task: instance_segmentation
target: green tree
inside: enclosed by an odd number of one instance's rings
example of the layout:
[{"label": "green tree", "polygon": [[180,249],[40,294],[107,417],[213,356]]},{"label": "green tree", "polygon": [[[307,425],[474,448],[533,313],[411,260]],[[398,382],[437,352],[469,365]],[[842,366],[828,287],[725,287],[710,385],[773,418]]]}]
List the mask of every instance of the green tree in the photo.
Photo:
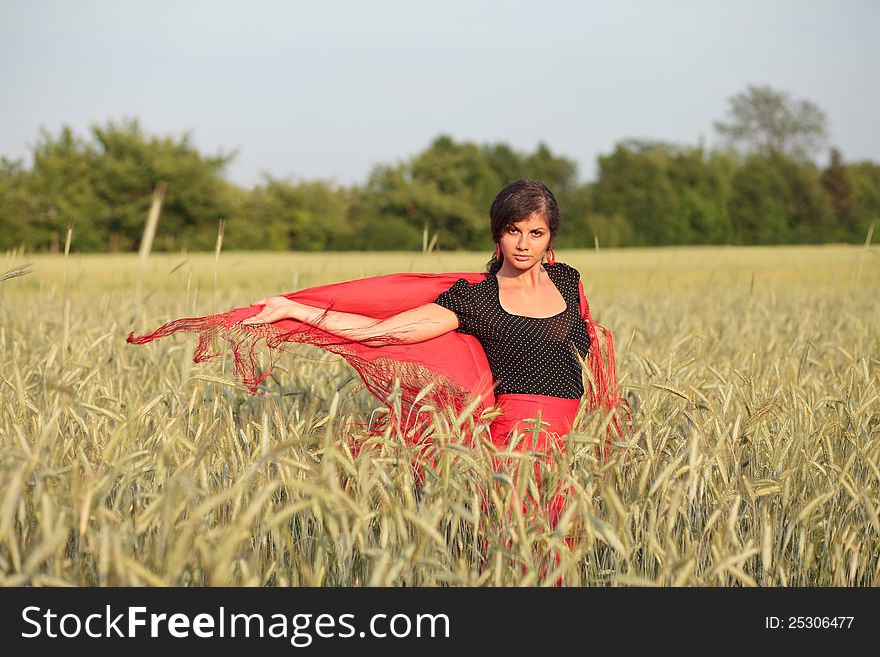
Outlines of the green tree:
[{"label": "green tree", "polygon": [[182,247],[194,249],[212,249],[215,242],[219,219],[228,219],[233,208],[231,190],[221,175],[235,154],[203,155],[194,147],[188,134],[180,138],[147,136],[136,119],[118,123],[110,122],[105,126],[93,126],[92,133],[96,142],[96,159],[92,179],[95,190],[109,208],[101,219],[107,233],[110,250],[126,250],[138,248],[146,215],[156,184],[165,183],[167,188],[156,239],[157,248],[173,249]]},{"label": "green tree", "polygon": [[749,86],[746,90],[729,99],[729,122],[716,121],[714,125],[716,129],[731,145],[744,147],[747,153],[759,153],[767,157],[775,152],[797,160],[806,160],[826,142],[828,132],[826,115],[817,105],[807,100],[793,100],[789,93],[775,90],[768,86]]},{"label": "green tree", "polygon": [[593,213],[593,201],[591,185],[586,184],[573,185],[571,189],[562,194],[557,195],[561,213],[562,222],[560,234],[555,244],[561,249],[582,248],[593,247],[597,238],[602,246],[610,247],[620,245],[617,234],[613,235],[606,225],[597,220]]},{"label": "green tree", "polygon": [[21,161],[13,161],[0,157],[0,251],[26,246],[31,246],[43,239],[48,245],[50,238],[49,234],[38,235],[35,226],[28,218],[37,216],[39,211],[36,205],[36,200],[26,187],[28,174]]},{"label": "green tree", "polygon": [[822,190],[818,172],[814,165],[798,163],[778,153],[768,158],[757,155],[750,157],[735,175],[728,207],[736,244],[764,244],[794,242],[821,242],[828,238],[829,228],[830,208]]},{"label": "green tree", "polygon": [[547,145],[541,142],[533,153],[527,155],[524,159],[523,173],[520,177],[533,179],[544,183],[553,191],[558,200],[566,198],[575,191],[577,183],[577,164],[569,159],[554,155],[550,150]]},{"label": "green tree", "polygon": [[69,127],[63,127],[56,138],[43,129],[34,147],[32,170],[25,176],[24,185],[31,200],[27,215],[22,218],[29,226],[30,244],[31,248],[57,251],[69,224],[73,221],[75,236],[72,248],[85,251],[101,250],[105,247],[104,240],[105,234],[101,221],[109,206],[94,187],[98,157],[95,146],[76,136]]},{"label": "green tree", "polygon": [[856,241],[860,242],[864,240],[871,225],[875,225],[875,231],[880,228],[880,164],[868,161],[864,161],[848,165],[847,170],[852,182],[855,219],[855,235]]},{"label": "green tree", "polygon": [[737,165],[736,160],[726,153],[718,152],[707,153],[702,146],[677,149],[671,154],[667,167],[667,175],[677,197],[677,222],[681,227],[681,243],[727,243],[731,237],[731,228],[727,205],[732,181]]},{"label": "green tree", "polygon": [[490,202],[499,187],[503,183],[485,155],[478,145],[469,142],[457,143],[449,136],[441,135],[434,140],[428,148],[413,158],[406,168],[413,182],[434,186],[439,194],[464,197],[473,205],[477,206]]},{"label": "green tree", "polygon": [[498,184],[502,186],[514,180],[525,177],[522,156],[505,143],[498,142],[493,144],[486,144],[482,146],[482,151],[490,167],[496,173]]},{"label": "green tree", "polygon": [[408,249],[421,247],[425,228],[437,237],[441,249],[487,249],[491,247],[488,210],[495,195],[506,183],[518,178],[535,178],[547,183],[565,209],[565,194],[574,193],[576,168],[573,162],[554,155],[541,143],[534,153],[517,153],[504,144],[479,145],[468,142],[457,143],[450,136],[440,135],[427,149],[408,161],[396,166],[379,166],[374,169],[366,185],[355,192],[350,216],[355,235],[352,240],[362,248],[387,248]]},{"label": "green tree", "polygon": [[350,249],[351,228],[348,221],[349,199],[345,190],[335,189],[329,182],[319,181],[287,182],[267,177],[266,182],[243,194],[237,209],[228,223],[224,237],[231,249],[286,250],[317,251],[333,249],[340,250]]},{"label": "green tree", "polygon": [[0,227],[13,226],[15,233],[34,249],[57,249],[70,222],[74,222],[73,248],[80,251],[111,250],[129,250],[138,248],[154,188],[161,182],[168,185],[154,248],[211,248],[214,244],[218,219],[229,217],[234,205],[235,189],[220,176],[233,155],[202,156],[191,143],[188,134],[180,139],[151,137],[145,135],[136,119],[91,128],[91,139],[80,138],[68,127],[63,127],[57,136],[43,130],[34,147],[32,168],[28,171],[4,165],[4,190],[16,189],[14,198],[0,201],[3,211]]},{"label": "green tree", "polygon": [[633,245],[647,245],[681,243],[681,232],[677,223],[677,200],[675,191],[667,176],[668,155],[662,148],[634,149],[642,147],[630,141],[617,144],[614,154],[599,157],[599,177],[593,188],[594,213],[607,217],[624,217],[632,228]]},{"label": "green tree", "polygon": [[838,149],[832,147],[829,166],[822,172],[821,179],[822,186],[830,202],[835,221],[834,239],[851,240],[858,237],[852,185],[849,172]]},{"label": "green tree", "polygon": [[480,241],[485,239],[486,227],[475,204],[464,195],[442,193],[435,182],[414,181],[408,171],[408,164],[398,167],[375,167],[365,188],[359,191],[353,201],[351,217],[354,234],[352,241],[356,248],[410,250],[420,249],[423,241],[423,233],[426,227],[431,235],[437,234],[440,248],[449,249],[486,247]]}]

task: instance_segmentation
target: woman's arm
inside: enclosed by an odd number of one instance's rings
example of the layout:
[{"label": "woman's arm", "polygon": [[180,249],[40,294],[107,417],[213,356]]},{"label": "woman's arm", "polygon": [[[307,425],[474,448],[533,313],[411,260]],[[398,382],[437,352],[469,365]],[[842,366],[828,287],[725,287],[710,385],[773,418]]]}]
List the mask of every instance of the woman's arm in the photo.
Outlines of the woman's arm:
[{"label": "woman's arm", "polygon": [[[309,324],[317,324],[321,329],[338,336],[360,341],[369,346],[379,346],[396,343],[417,343],[433,338],[455,329],[460,325],[456,313],[436,304],[430,303],[397,314],[391,317],[381,320],[353,313],[330,311],[293,301],[281,296],[277,296],[255,301],[251,305],[266,305],[259,313],[239,323],[246,324],[270,323],[288,318]],[[369,336],[377,336],[372,341]]]}]

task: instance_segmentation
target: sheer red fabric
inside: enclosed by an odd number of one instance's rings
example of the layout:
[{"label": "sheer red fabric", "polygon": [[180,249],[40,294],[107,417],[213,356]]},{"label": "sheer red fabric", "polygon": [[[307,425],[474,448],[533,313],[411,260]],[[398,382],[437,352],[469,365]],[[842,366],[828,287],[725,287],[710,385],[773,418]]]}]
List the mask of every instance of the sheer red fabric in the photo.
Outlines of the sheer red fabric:
[{"label": "sheer red fabric", "polygon": [[[466,432],[470,420],[479,421],[483,412],[496,404],[492,374],[479,340],[470,335],[453,331],[424,342],[405,345],[393,336],[384,336],[388,344],[376,347],[364,343],[375,340],[376,331],[366,331],[364,340],[347,339],[322,330],[320,320],[312,325],[289,319],[263,325],[241,325],[237,323],[260,312],[262,305],[235,308],[224,313],[173,320],[144,335],[128,334],[127,343],[144,344],[180,331],[197,333],[198,341],[192,360],[202,362],[218,356],[217,339],[222,339],[234,358],[234,372],[254,395],[285,347],[296,344],[310,344],[341,356],[358,372],[368,390],[390,410],[369,432],[375,436],[389,428],[407,442],[418,444],[428,438],[433,425],[429,413],[419,411],[425,406],[448,410],[448,417],[460,419]],[[397,273],[314,287],[282,295],[290,299],[327,310],[355,313],[381,320],[428,303],[462,277],[472,284],[485,279],[486,273],[460,272],[456,273]],[[623,438],[632,424],[627,402],[618,395],[612,335],[607,330],[605,350],[600,349],[597,333],[581,283],[579,289],[581,314],[586,324],[592,345],[585,363],[589,373],[585,396],[589,411],[604,411],[612,417],[606,434],[609,445],[613,431]],[[259,372],[258,353],[264,348],[268,353],[268,367]],[[518,410],[512,410],[497,418],[511,420]],[[390,402],[395,390],[399,390],[399,405]]]},{"label": "sheer red fabric", "polygon": [[[502,411],[500,416],[490,425],[490,433],[493,444],[501,450],[507,451],[515,434],[519,436],[519,441],[515,447],[516,451],[539,452],[548,460],[554,449],[561,452],[565,446],[565,437],[570,431],[580,406],[580,400],[529,394],[506,394],[498,396],[496,400]],[[555,527],[563,511],[565,496],[561,487],[548,502],[544,502],[544,508],[552,527]],[[534,468],[536,482],[541,482],[540,463],[536,462]],[[493,465],[496,471],[504,467],[504,463],[497,458],[493,458]]]},{"label": "sheer red fabric", "polygon": [[[505,448],[508,444],[512,433],[516,430],[524,437],[520,449],[547,453],[554,447],[561,449],[564,443],[563,439],[570,431],[580,405],[580,400],[529,394],[506,394],[497,396],[496,404],[501,410],[501,414],[490,426],[491,441],[499,448]],[[540,428],[532,420],[540,415],[541,421]],[[541,429],[535,435],[534,428]]]}]

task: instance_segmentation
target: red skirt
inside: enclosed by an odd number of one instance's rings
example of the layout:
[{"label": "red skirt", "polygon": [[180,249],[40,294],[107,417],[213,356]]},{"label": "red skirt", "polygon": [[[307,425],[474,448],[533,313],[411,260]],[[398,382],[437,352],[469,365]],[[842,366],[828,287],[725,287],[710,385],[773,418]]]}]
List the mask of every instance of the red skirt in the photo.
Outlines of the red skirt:
[{"label": "red skirt", "polygon": [[[536,483],[541,484],[541,461],[549,462],[554,451],[565,451],[565,437],[569,434],[580,406],[580,400],[531,394],[501,394],[496,396],[496,405],[502,409],[502,413],[489,427],[492,443],[501,451],[533,452],[539,454],[534,466]],[[523,502],[523,511],[527,512],[529,506],[536,505],[542,509],[552,527],[556,526],[564,508],[567,490],[560,486],[545,500],[536,500],[529,495]],[[504,467],[504,459],[494,457],[493,462],[496,471]],[[519,476],[519,466],[514,467],[514,476]]]},{"label": "red skirt", "polygon": [[[515,431],[524,436],[515,449],[521,451],[526,450],[548,453],[553,445],[560,450],[564,443],[563,439],[570,431],[581,400],[531,394],[498,394],[496,398],[496,405],[502,409],[502,413],[490,426],[490,432],[493,443],[499,448],[506,449]],[[539,416],[541,425],[536,427]],[[535,445],[531,444],[536,437]]]}]

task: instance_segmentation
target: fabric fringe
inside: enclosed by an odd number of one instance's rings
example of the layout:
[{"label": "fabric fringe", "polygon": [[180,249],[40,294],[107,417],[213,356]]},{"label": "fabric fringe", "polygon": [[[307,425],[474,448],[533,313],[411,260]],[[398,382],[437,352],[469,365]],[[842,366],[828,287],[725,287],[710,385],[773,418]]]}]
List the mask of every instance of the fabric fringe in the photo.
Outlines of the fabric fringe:
[{"label": "fabric fringe", "polygon": [[[425,446],[430,437],[434,418],[422,409],[431,405],[449,419],[450,429],[457,419],[468,442],[475,423],[486,422],[483,415],[494,406],[493,379],[482,348],[475,337],[454,331],[420,343],[406,344],[394,336],[369,335],[362,340],[342,338],[319,328],[330,309],[370,316],[378,322],[397,313],[431,302],[459,278],[466,278],[471,285],[485,279],[486,273],[467,272],[440,274],[393,274],[322,286],[282,295],[286,298],[324,309],[323,315],[311,325],[287,318],[272,324],[242,325],[238,322],[261,312],[263,305],[243,307],[212,315],[173,320],[142,336],[131,332],[126,340],[129,344],[142,345],[181,331],[199,335],[192,359],[198,364],[215,358],[223,352],[215,348],[218,339],[223,339],[234,360],[234,372],[253,395],[270,374],[282,351],[292,344],[309,344],[343,357],[358,373],[370,393],[387,406],[387,413],[365,428],[368,439],[391,434],[416,448]],[[623,441],[633,426],[628,402],[618,395],[613,339],[608,330],[605,351],[600,354],[598,337],[580,281],[580,309],[592,344],[585,362],[590,380],[586,393],[589,411],[600,409],[611,415],[605,443],[610,444],[612,430]],[[267,348],[269,365],[260,372],[258,356],[262,344]],[[387,342],[381,346],[366,345],[379,338]]]},{"label": "fabric fringe", "polygon": [[[585,294],[582,281],[578,282],[582,318],[584,318],[591,344],[586,361],[589,383],[586,393],[589,411],[603,410],[610,418],[610,422],[606,430],[606,445],[610,446],[614,433],[622,443],[632,435],[634,427],[631,407],[628,401],[619,395],[613,335],[611,331],[593,321]],[[603,331],[605,338],[604,351],[599,340],[597,328]]]}]

